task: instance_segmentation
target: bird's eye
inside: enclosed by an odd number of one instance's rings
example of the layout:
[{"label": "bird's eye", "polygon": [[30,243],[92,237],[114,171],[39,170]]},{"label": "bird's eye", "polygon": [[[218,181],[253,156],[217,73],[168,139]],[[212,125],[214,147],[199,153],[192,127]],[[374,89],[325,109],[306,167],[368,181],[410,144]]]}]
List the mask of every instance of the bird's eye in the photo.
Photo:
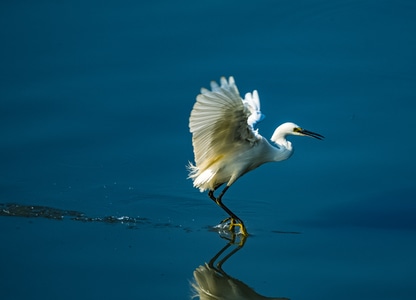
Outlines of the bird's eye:
[{"label": "bird's eye", "polygon": [[302,130],[300,127],[296,127],[292,130],[295,132],[301,132]]}]

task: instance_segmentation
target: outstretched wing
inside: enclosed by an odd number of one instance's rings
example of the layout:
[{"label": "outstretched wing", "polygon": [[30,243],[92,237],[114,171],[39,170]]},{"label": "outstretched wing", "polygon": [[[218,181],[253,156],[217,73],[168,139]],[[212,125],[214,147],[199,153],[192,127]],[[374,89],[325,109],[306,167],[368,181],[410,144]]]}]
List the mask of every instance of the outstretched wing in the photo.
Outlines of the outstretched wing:
[{"label": "outstretched wing", "polygon": [[[203,88],[198,96],[190,116],[190,120],[189,124],[190,130],[193,135],[193,144],[196,166],[199,167],[204,163],[212,162],[220,158],[226,154],[233,153],[243,146],[247,147],[254,144],[260,137],[253,129],[253,125],[248,123],[248,120],[251,115],[251,101],[249,105],[245,104],[240,96],[233,77],[229,77],[228,83],[225,77],[221,77],[220,86],[215,82],[211,82],[211,91]],[[256,107],[259,108],[259,101]]]}]

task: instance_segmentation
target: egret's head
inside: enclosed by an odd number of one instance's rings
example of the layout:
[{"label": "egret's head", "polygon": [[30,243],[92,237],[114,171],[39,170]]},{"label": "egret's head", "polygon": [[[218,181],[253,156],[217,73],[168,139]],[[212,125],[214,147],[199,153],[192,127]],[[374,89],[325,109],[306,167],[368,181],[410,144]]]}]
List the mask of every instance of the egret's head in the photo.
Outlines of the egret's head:
[{"label": "egret's head", "polygon": [[320,134],[309,131],[302,128],[296,124],[291,122],[287,122],[279,126],[275,131],[272,138],[273,141],[277,141],[279,139],[284,138],[288,135],[308,136],[311,137],[321,140],[325,137],[321,135]]},{"label": "egret's head", "polygon": [[294,135],[307,136],[315,138],[321,140],[325,137],[317,133],[309,131],[300,127],[295,124],[292,123],[292,125],[294,125],[293,129],[293,133],[292,134]]}]

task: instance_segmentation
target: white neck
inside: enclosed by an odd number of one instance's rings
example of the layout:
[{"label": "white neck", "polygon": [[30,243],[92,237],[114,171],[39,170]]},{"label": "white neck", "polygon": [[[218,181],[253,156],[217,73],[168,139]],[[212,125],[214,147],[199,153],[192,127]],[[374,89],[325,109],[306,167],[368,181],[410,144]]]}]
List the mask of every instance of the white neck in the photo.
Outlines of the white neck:
[{"label": "white neck", "polygon": [[271,139],[277,146],[279,148],[273,147],[277,150],[274,153],[274,161],[280,161],[288,159],[293,153],[293,150],[292,143],[285,138],[286,135],[276,134],[276,131],[275,133]]}]

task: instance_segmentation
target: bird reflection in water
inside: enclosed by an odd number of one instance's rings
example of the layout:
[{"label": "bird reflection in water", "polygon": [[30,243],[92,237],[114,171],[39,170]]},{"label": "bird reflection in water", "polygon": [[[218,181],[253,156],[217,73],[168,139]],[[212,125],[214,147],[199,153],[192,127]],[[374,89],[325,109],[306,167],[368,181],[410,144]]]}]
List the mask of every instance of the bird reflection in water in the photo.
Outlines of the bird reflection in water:
[{"label": "bird reflection in water", "polygon": [[[261,300],[265,299],[288,300],[288,298],[280,297],[276,298],[263,296],[255,292],[253,289],[243,282],[230,276],[223,270],[222,266],[226,261],[243,247],[246,241],[246,236],[239,235],[242,240],[236,241],[236,235],[233,235],[232,238],[228,239],[228,243],[207,263],[196,268],[193,274],[194,278],[194,282],[191,283],[194,294],[192,298],[198,298],[202,300]],[[232,246],[235,248],[232,250],[221,259],[219,258]]]}]

